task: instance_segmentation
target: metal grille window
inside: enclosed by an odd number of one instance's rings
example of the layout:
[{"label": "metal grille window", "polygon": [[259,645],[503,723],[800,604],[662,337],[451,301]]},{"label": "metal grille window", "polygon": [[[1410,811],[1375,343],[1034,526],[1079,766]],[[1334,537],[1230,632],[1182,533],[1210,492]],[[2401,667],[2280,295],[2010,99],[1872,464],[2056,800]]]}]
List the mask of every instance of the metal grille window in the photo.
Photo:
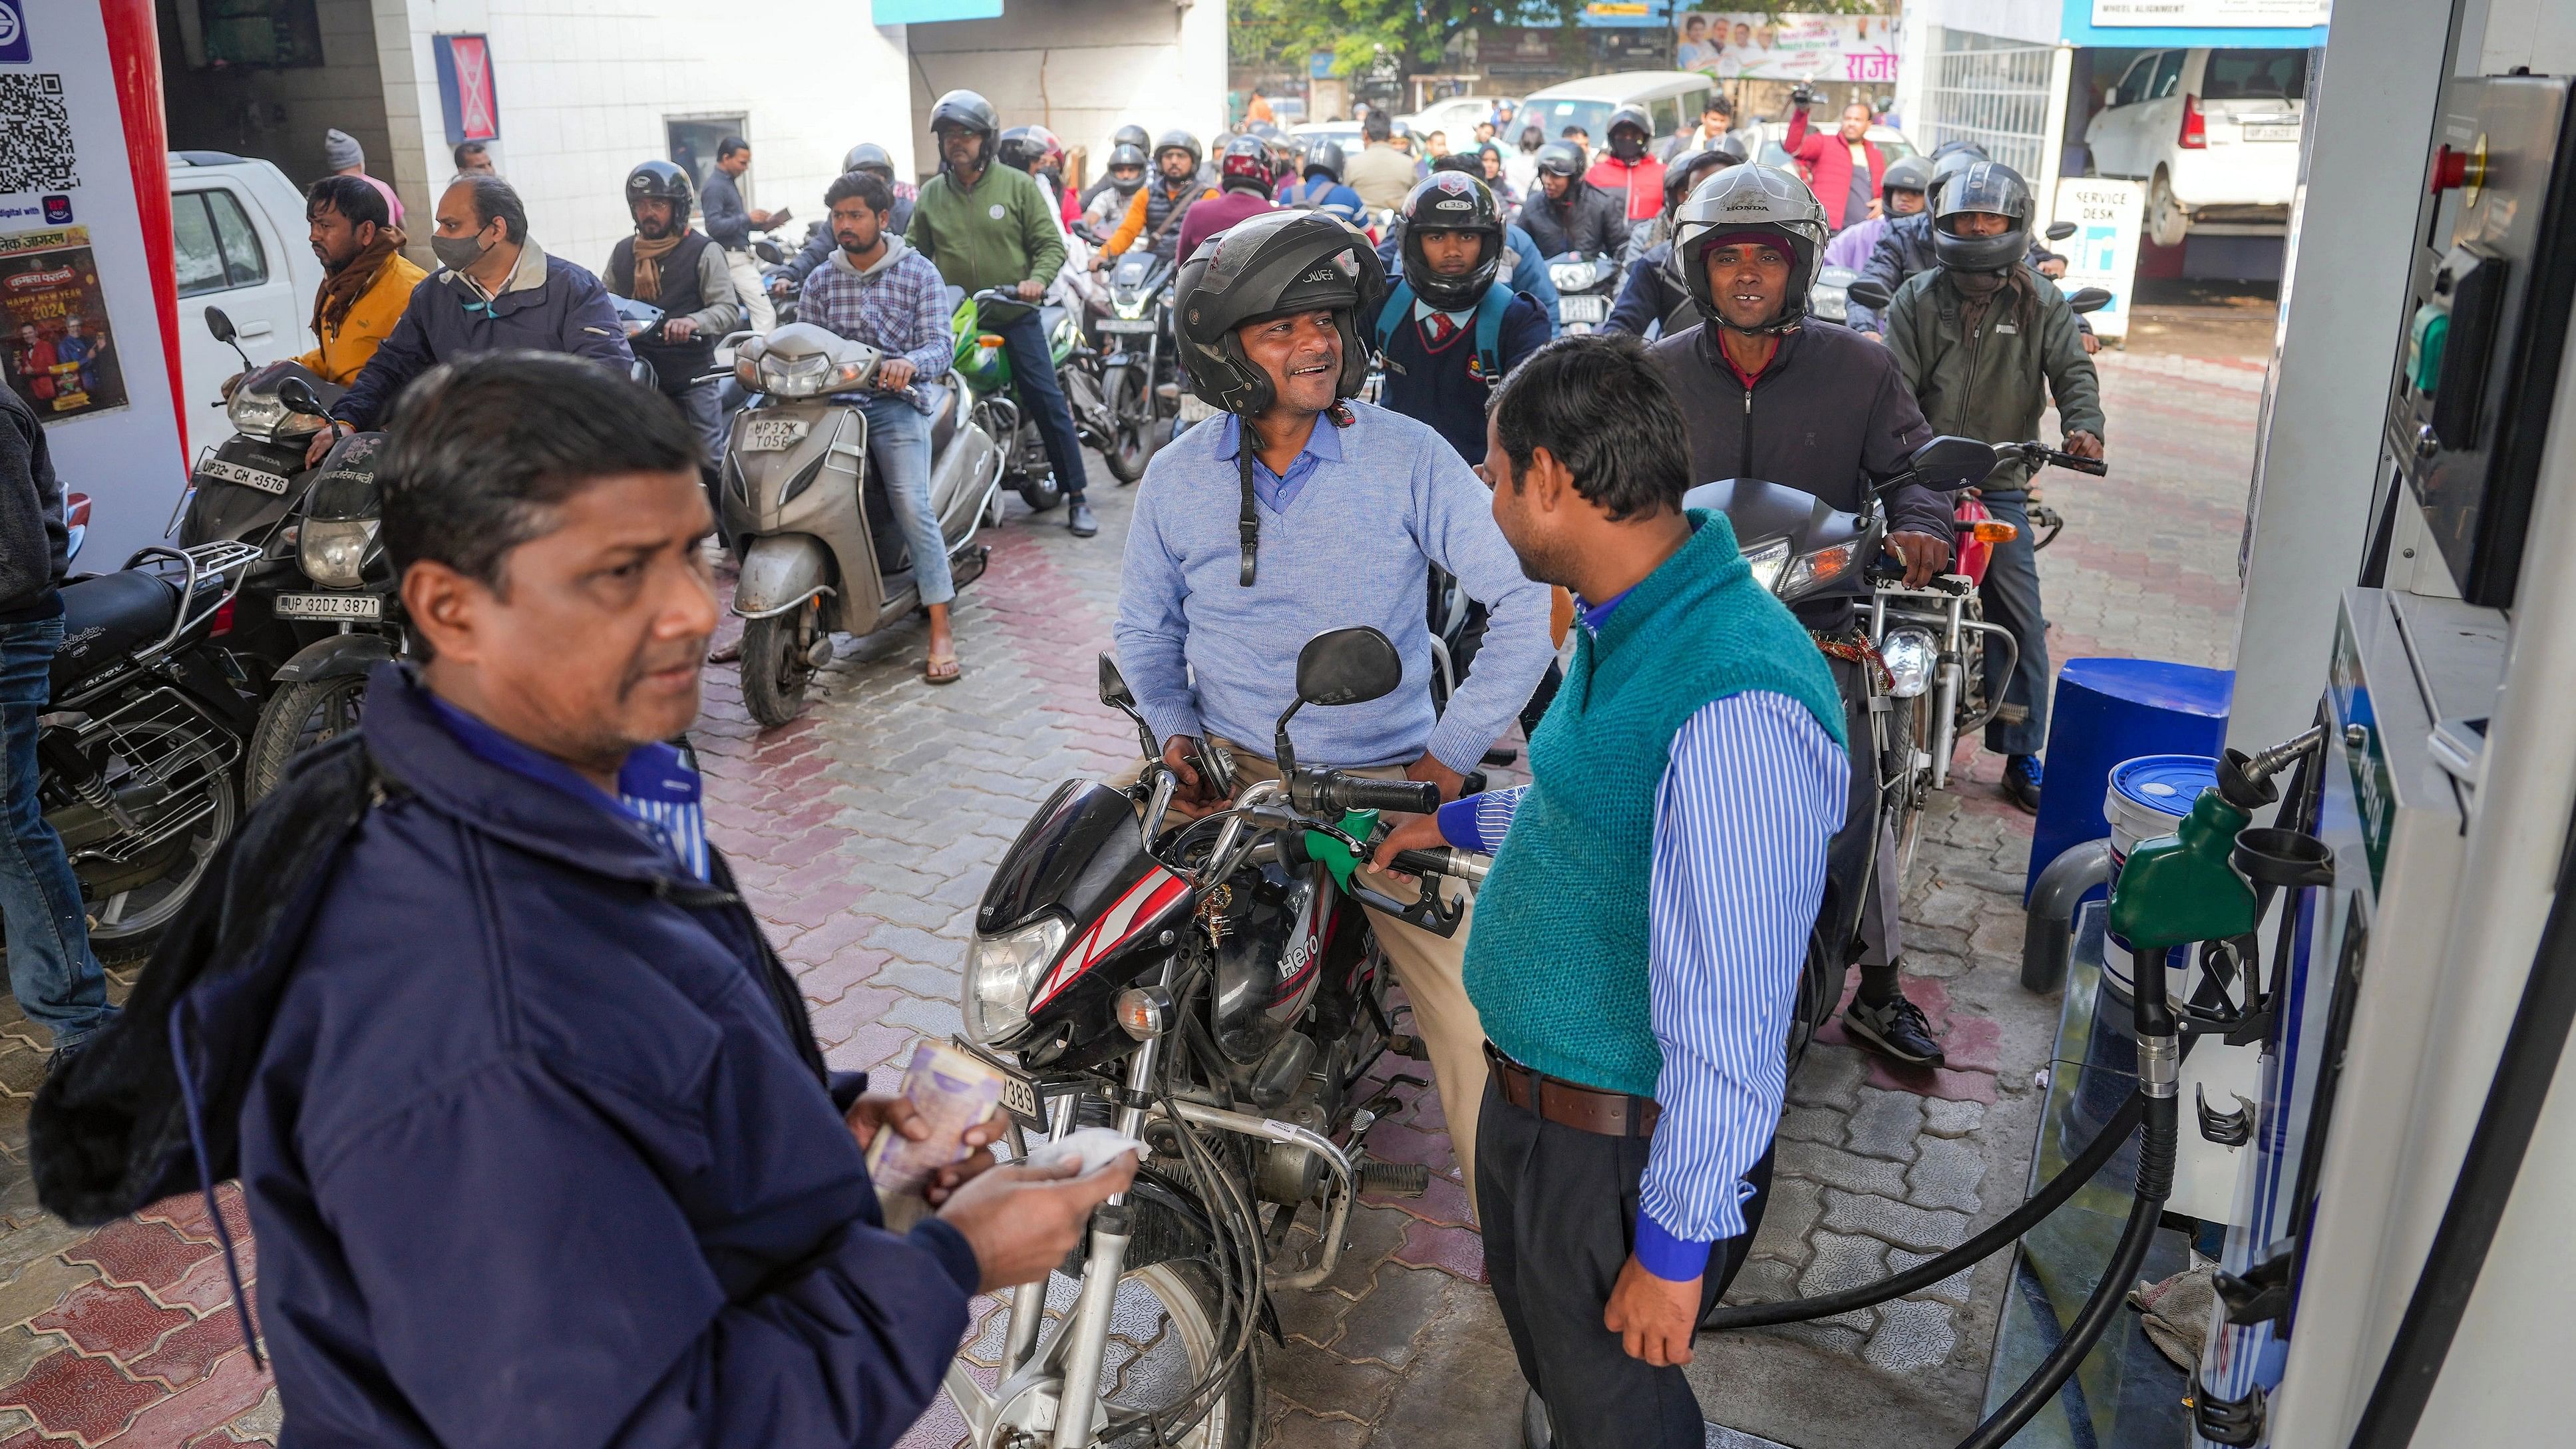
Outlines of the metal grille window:
[{"label": "metal grille window", "polygon": [[1925,117],[1916,128],[1916,138],[1927,152],[1950,140],[1966,140],[1983,147],[1990,158],[2010,166],[2037,185],[2052,169],[2043,163],[2054,132],[2050,124],[2051,68],[2055,47],[2030,45],[1972,33],[1944,29],[1933,62],[1934,75],[1924,94]]}]

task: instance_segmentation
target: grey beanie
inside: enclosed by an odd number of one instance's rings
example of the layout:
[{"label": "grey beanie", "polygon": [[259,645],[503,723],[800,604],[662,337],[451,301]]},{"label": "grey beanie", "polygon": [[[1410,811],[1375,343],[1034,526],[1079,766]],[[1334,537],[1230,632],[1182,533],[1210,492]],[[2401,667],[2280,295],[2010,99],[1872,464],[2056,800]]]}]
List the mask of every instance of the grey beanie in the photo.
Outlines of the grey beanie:
[{"label": "grey beanie", "polygon": [[357,139],[342,131],[335,128],[325,130],[325,163],[335,172],[351,167],[363,167],[366,161],[363,149]]}]

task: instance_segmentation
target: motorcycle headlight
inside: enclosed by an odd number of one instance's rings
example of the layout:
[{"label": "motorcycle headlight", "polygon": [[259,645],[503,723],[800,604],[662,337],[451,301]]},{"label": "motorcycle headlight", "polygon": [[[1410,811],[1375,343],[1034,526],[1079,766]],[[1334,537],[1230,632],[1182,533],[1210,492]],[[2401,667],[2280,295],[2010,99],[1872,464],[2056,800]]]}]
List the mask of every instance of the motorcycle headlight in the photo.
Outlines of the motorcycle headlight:
[{"label": "motorcycle headlight", "polygon": [[994,936],[977,934],[969,945],[964,966],[962,1002],[965,1034],[969,1040],[981,1046],[997,1046],[1026,1025],[1035,986],[1063,947],[1070,928],[1063,918],[1050,915],[1012,932]]},{"label": "motorcycle headlight", "polygon": [[1743,556],[1751,571],[1756,582],[1767,591],[1774,591],[1789,553],[1789,542],[1784,539],[1772,539],[1744,551]]},{"label": "motorcycle headlight", "polygon": [[372,548],[378,528],[377,519],[334,520],[308,520],[303,523],[298,541],[298,560],[303,571],[314,584],[330,588],[356,588],[362,583],[364,564]]},{"label": "motorcycle headlight", "polygon": [[1848,294],[1845,288],[1818,286],[1811,293],[1809,312],[1821,320],[1848,321]]},{"label": "motorcycle headlight", "polygon": [[1899,629],[1887,633],[1878,645],[1881,659],[1890,676],[1889,695],[1899,698],[1914,698],[1926,693],[1939,655],[1937,645],[1928,633],[1913,629]]},{"label": "motorcycle headlight", "polygon": [[1800,556],[1791,562],[1778,581],[1775,591],[1780,598],[1787,600],[1803,596],[1840,577],[1853,567],[1859,554],[1860,540],[1855,539]]},{"label": "motorcycle headlight", "polygon": [[325,420],[310,415],[295,413],[273,392],[237,389],[227,407],[227,419],[234,430],[247,436],[274,442],[311,436],[322,428]]},{"label": "motorcycle headlight", "polygon": [[758,390],[779,398],[801,398],[817,396],[854,387],[872,366],[866,361],[836,364],[830,354],[814,353],[788,358],[772,352],[764,354],[757,363]]},{"label": "motorcycle headlight", "polygon": [[1597,280],[1595,263],[1586,262],[1560,262],[1550,265],[1551,283],[1560,291],[1585,291]]}]

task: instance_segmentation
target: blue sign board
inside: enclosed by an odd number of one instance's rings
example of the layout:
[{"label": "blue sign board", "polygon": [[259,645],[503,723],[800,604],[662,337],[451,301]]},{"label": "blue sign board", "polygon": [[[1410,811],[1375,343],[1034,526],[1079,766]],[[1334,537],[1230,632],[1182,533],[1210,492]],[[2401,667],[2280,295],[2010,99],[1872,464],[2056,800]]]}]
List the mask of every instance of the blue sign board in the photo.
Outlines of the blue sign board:
[{"label": "blue sign board", "polygon": [[880,26],[998,18],[1003,15],[1003,0],[871,0],[873,24]]},{"label": "blue sign board", "polygon": [[2062,39],[2073,46],[2146,48],[2189,47],[2282,49],[2287,48],[2320,48],[2326,44],[2327,27],[2139,26],[2094,24],[2095,0],[2063,0]]}]

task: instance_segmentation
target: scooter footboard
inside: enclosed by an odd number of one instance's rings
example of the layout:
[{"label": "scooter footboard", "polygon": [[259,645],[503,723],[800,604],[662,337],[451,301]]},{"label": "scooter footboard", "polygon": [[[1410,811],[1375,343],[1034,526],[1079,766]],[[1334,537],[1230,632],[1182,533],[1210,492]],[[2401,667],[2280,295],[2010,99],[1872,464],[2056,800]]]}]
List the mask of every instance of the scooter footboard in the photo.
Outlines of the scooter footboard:
[{"label": "scooter footboard", "polygon": [[829,553],[821,541],[807,534],[771,534],[755,538],[744,552],[731,611],[746,619],[766,618],[790,611],[818,595],[833,593]]}]

